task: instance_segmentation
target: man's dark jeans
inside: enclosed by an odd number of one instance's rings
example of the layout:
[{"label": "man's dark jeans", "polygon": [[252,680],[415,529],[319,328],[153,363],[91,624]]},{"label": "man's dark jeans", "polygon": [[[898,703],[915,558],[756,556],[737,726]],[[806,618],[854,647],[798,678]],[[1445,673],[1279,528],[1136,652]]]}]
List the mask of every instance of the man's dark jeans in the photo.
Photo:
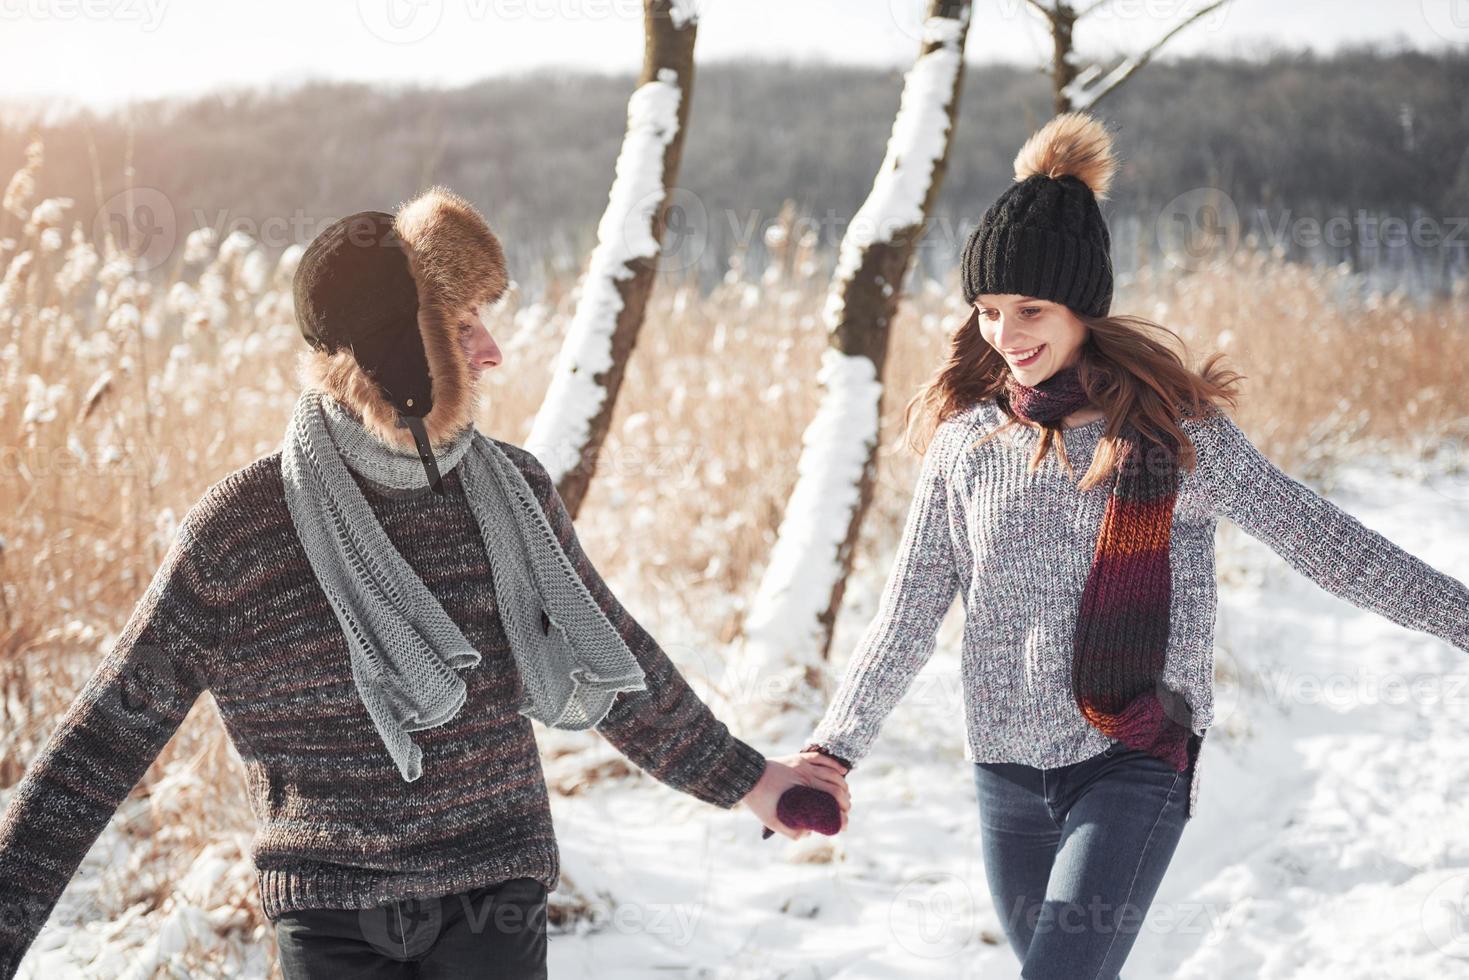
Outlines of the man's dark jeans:
[{"label": "man's dark jeans", "polygon": [[546,887],[535,879],[523,877],[438,898],[406,899],[362,910],[310,909],[284,913],[275,923],[280,965],[286,980],[320,980],[351,977],[355,980],[467,980],[484,977],[499,980],[547,980]]}]

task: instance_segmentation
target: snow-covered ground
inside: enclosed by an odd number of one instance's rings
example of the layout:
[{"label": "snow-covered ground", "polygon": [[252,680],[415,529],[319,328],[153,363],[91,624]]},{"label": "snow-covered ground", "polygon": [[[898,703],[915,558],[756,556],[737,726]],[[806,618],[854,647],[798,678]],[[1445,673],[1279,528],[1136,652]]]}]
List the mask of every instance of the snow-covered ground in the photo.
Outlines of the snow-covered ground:
[{"label": "snow-covered ground", "polygon": [[[1128,979],[1469,978],[1469,655],[1337,599],[1296,574],[1268,549],[1221,521],[1220,566],[1232,570],[1219,592],[1217,720],[1204,749],[1199,803],[1123,975]],[[989,900],[978,845],[978,817],[971,774],[963,758],[955,608],[945,622],[937,651],[850,782],[854,800],[848,830],[837,838],[761,839],[759,825],[745,809],[721,812],[640,775],[555,799],[553,815],[567,873],[605,915],[599,930],[551,937],[551,976],[561,978],[1012,978],[1019,972]],[[1329,497],[1398,544],[1461,581],[1469,578],[1469,476],[1429,479],[1365,466],[1345,472]],[[110,947],[102,927],[73,930],[47,926],[21,977],[119,976],[80,959],[98,951],[137,966],[141,952]],[[836,634],[836,671],[875,608],[888,569],[876,563],[860,567]],[[786,731],[750,732],[731,716],[732,728],[771,755],[797,749],[814,718],[786,718]],[[123,861],[115,819],[88,861]],[[125,937],[160,933],[164,912],[123,932]],[[87,897],[81,880],[68,890],[59,919]],[[644,620],[678,641],[659,611]],[[258,960],[239,975],[261,976]]]},{"label": "snow-covered ground", "polygon": [[[1221,520],[1220,558],[1245,584],[1221,585],[1217,643],[1224,672],[1243,681],[1218,685],[1218,720],[1203,751],[1199,804],[1124,972],[1127,979],[1469,978],[1469,654],[1340,600],[1295,573],[1267,548]],[[971,773],[963,759],[956,606],[941,630],[939,647],[849,783],[854,797],[848,830],[836,838],[762,839],[748,812],[720,812],[648,781],[605,785],[559,805],[554,817],[568,864],[598,868],[626,913],[621,923],[599,934],[552,940],[553,977],[879,978],[932,977],[1012,980],[1018,970],[988,896],[978,845],[978,816]],[[1396,543],[1458,579],[1469,581],[1469,479],[1388,477],[1364,467],[1347,471],[1329,497]],[[850,591],[835,647],[842,660],[875,608],[886,568],[867,566]],[[794,723],[792,737],[774,742],[742,733],[771,755],[797,748],[806,729]]]}]

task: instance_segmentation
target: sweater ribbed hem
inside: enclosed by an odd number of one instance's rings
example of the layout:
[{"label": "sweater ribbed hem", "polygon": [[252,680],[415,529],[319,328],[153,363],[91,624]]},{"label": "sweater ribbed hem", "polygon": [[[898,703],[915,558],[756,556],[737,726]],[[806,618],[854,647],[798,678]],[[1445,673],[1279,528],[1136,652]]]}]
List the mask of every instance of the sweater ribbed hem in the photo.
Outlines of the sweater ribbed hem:
[{"label": "sweater ribbed hem", "polygon": [[308,864],[256,870],[264,914],[272,923],[286,912],[307,909],[363,909],[411,898],[441,897],[521,877],[531,877],[543,883],[549,893],[559,884],[559,850],[554,840],[542,840],[519,846],[514,852],[450,872],[384,876],[381,872],[333,865]]}]

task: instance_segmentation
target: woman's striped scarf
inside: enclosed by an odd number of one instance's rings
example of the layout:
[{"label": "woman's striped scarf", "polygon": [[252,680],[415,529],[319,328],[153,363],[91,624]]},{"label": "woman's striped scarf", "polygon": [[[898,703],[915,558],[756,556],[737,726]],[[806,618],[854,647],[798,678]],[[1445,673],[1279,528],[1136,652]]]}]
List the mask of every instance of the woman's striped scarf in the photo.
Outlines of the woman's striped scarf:
[{"label": "woman's striped scarf", "polygon": [[[1170,534],[1179,478],[1176,444],[1164,433],[1159,442],[1145,440],[1129,420],[1120,426],[1121,451],[1080,605],[1074,640],[1072,683],[1075,700],[1087,722],[1113,739],[1172,763],[1176,771],[1185,772],[1191,760],[1192,710],[1185,700],[1162,682],[1169,633],[1171,596]],[[1060,428],[1062,419],[1089,404],[1075,367],[1069,366],[1032,388],[1009,376],[1005,388],[1012,412],[1026,421]]]}]

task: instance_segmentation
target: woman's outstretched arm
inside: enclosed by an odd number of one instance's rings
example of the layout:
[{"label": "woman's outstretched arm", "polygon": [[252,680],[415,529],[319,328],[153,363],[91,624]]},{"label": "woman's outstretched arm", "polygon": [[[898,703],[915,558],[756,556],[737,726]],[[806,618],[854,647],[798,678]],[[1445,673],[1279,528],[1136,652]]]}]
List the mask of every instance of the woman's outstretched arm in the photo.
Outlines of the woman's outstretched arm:
[{"label": "woman's outstretched arm", "polygon": [[1463,650],[1469,651],[1469,587],[1409,553],[1277,467],[1254,446],[1233,419],[1221,412],[1207,419],[1185,422],[1198,456],[1198,472],[1214,503],[1215,514],[1227,517],[1252,536],[1268,545],[1297,571],[1322,588],[1362,608],[1376,612],[1397,624],[1436,636]]},{"label": "woman's outstretched arm", "polygon": [[898,551],[877,612],[851,656],[843,678],[825,714],[805,748],[828,754],[850,770],[866,753],[884,722],[933,653],[937,631],[961,584],[950,529],[949,474],[961,436],[950,426],[941,424],[925,454]]},{"label": "woman's outstretched arm", "polygon": [[219,644],[220,605],[210,576],[211,563],[195,535],[197,507],[186,515],[163,561],[109,653],[100,662],[18,784],[0,822],[0,980],[10,979],[97,837],[183,721],[206,684],[205,656]]}]

